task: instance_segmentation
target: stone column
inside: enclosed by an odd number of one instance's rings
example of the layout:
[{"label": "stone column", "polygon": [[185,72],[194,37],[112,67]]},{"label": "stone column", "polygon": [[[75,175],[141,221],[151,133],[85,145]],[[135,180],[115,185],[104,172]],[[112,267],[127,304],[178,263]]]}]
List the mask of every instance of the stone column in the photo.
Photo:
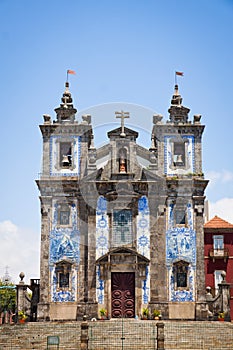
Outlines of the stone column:
[{"label": "stone column", "polygon": [[[19,274],[21,280],[17,286],[17,315],[19,311],[22,310],[26,312],[28,307],[26,298],[25,297],[25,293],[27,289],[27,284],[26,286],[23,280],[23,279],[25,276],[23,272],[21,272],[20,275]],[[27,314],[30,314],[30,310],[29,313]]]},{"label": "stone column", "polygon": [[225,276],[226,278],[226,273],[224,270],[221,275],[222,275],[223,279],[221,283],[217,286],[219,286],[219,293],[221,296],[221,311],[225,312],[224,313],[224,317],[225,321],[230,321],[230,284],[226,282]]},{"label": "stone column", "polygon": [[159,322],[156,324],[157,330],[157,350],[165,350],[164,345],[164,324],[163,322]]},{"label": "stone column", "polygon": [[194,214],[196,230],[196,290],[197,294],[196,307],[196,320],[206,320],[208,317],[208,308],[206,302],[205,278],[204,255],[204,217],[203,219],[204,211],[204,196],[196,196],[194,203]]},{"label": "stone column", "polygon": [[83,317],[83,322],[81,324],[81,338],[80,336],[81,342],[81,350],[88,350],[88,322],[86,320],[86,316]]},{"label": "stone column", "polygon": [[43,320],[49,320],[49,314],[50,292],[50,286],[49,263],[49,233],[51,229],[51,224],[52,220],[51,215],[51,197],[41,197],[41,241],[40,272],[40,300],[38,306],[38,319]]}]

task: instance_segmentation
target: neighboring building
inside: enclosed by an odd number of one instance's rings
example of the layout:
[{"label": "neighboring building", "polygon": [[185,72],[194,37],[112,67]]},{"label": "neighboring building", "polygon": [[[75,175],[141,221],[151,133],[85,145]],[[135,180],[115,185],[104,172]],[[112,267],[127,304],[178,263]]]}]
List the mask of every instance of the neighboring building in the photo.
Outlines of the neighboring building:
[{"label": "neighboring building", "polygon": [[189,109],[184,107],[176,84],[169,111],[169,120],[164,122],[162,115],[154,115],[151,136],[151,147],[147,149],[137,144],[138,132],[124,126],[124,119],[130,116],[125,112],[121,112],[116,115],[121,118],[121,127],[108,132],[109,143],[98,149],[94,148],[94,138],[90,115],[83,116],[81,123],[75,120],[76,110],[73,106],[68,82],[59,108],[55,108],[56,120],[52,122],[50,116],[44,114],[44,124],[40,126],[43,138],[43,163],[41,176],[37,183],[40,191],[41,209],[41,223],[40,302],[38,306],[38,319],[77,319],[85,313],[92,317],[97,317],[99,308],[107,308],[109,317],[134,317],[141,314],[142,308],[158,309],[162,312],[163,318],[202,319],[206,317],[204,259],[204,192],[208,182],[204,177],[202,171],[202,135],[204,127],[200,122],[201,116],[196,114],[191,122],[188,117]]},{"label": "neighboring building", "polygon": [[204,225],[205,245],[204,255],[205,257],[205,265],[206,287],[208,286],[211,287],[213,296],[216,296],[218,292],[218,284],[223,280],[221,275],[222,271],[226,271],[226,282],[231,284],[230,293],[230,299],[231,319],[233,319],[233,291],[232,287],[233,283],[233,224],[230,223],[222,219],[217,216],[214,217]]}]

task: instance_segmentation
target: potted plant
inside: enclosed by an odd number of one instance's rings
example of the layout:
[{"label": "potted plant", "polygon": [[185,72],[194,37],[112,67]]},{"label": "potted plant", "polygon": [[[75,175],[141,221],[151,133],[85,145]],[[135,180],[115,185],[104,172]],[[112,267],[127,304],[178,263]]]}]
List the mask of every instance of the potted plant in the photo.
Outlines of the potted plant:
[{"label": "potted plant", "polygon": [[142,319],[144,319],[144,320],[149,318],[149,309],[145,307],[145,308],[142,309]]},{"label": "potted plant", "polygon": [[153,312],[154,319],[157,320],[161,319],[161,314],[159,310],[155,309]]},{"label": "potted plant", "polygon": [[19,323],[25,323],[25,322],[28,317],[25,312],[26,311],[20,310],[18,313]]},{"label": "potted plant", "polygon": [[218,315],[218,320],[220,321],[224,321],[225,313],[223,312],[219,312]]},{"label": "potted plant", "polygon": [[102,308],[99,310],[100,316],[101,319],[106,319],[107,315],[107,310],[105,308]]}]

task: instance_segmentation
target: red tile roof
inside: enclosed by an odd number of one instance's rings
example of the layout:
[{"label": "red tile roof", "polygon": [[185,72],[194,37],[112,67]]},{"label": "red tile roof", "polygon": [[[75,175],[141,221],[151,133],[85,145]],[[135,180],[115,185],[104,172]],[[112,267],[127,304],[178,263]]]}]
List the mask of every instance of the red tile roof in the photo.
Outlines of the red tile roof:
[{"label": "red tile roof", "polygon": [[233,230],[233,224],[230,223],[222,219],[216,215],[216,216],[207,222],[204,226],[204,228],[232,228]]}]

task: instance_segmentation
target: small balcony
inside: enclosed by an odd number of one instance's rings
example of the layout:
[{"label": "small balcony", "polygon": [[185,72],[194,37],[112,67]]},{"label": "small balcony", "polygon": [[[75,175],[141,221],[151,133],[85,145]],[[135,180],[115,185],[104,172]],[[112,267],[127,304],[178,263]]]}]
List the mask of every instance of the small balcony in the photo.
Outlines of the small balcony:
[{"label": "small balcony", "polygon": [[226,261],[229,256],[229,250],[226,248],[221,249],[217,249],[211,248],[209,251],[209,257],[213,259],[213,262],[215,262],[215,259],[224,259],[224,262],[226,262]]}]

